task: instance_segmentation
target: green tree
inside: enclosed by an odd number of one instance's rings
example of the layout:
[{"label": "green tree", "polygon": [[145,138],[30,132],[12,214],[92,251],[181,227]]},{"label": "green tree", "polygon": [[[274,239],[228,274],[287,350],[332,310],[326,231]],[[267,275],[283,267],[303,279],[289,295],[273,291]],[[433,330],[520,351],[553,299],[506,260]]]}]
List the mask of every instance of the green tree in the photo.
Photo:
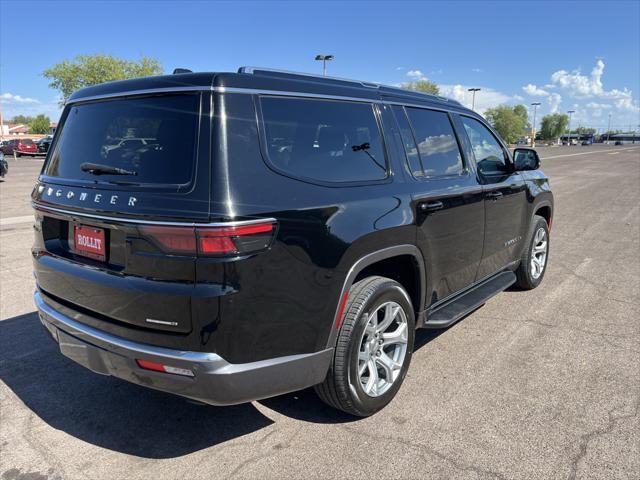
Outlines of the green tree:
[{"label": "green tree", "polygon": [[490,122],[504,140],[508,143],[514,143],[522,136],[530,130],[528,119],[527,108],[523,105],[517,105],[513,107],[506,105],[502,105],[487,110],[484,115],[486,119]]},{"label": "green tree", "polygon": [[50,121],[49,117],[43,114],[40,114],[34,118],[29,124],[29,132],[33,134],[46,134],[49,130]]},{"label": "green tree", "polygon": [[568,114],[553,113],[543,117],[541,124],[540,130],[542,138],[546,140],[555,140],[566,131],[569,121]]},{"label": "green tree", "polygon": [[22,125],[26,125],[30,124],[33,120],[34,118],[29,116],[21,115],[15,115],[10,121],[11,124]]},{"label": "green tree", "polygon": [[401,86],[401,88],[435,95],[439,95],[440,93],[439,88],[436,83],[430,81],[425,79],[421,79],[414,82],[404,83]]},{"label": "green tree", "polygon": [[62,96],[60,104],[64,104],[72,93],[81,88],[106,82],[147,76],[160,75],[163,71],[159,61],[148,57],[143,57],[138,61],[131,61],[114,57],[109,55],[98,54],[96,55],[79,55],[72,61],[66,59],[43,72],[43,76],[51,80],[49,86],[60,91]]}]

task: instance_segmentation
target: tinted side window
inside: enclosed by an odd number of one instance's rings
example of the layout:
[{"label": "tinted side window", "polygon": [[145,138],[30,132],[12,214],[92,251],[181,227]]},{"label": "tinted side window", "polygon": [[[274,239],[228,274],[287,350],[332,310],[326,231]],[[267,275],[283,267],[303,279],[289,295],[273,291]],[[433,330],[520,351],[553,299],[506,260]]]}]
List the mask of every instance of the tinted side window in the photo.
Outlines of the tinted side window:
[{"label": "tinted side window", "polygon": [[424,176],[424,167],[422,164],[422,160],[418,152],[418,148],[410,125],[403,107],[401,106],[392,106],[397,121],[404,148],[405,153],[408,165],[411,172],[414,177],[419,177]]},{"label": "tinted side window", "polygon": [[412,125],[418,146],[418,150],[426,176],[440,176],[460,174],[463,169],[462,158],[451,122],[447,113],[443,112],[416,108],[405,108]]},{"label": "tinted side window", "polygon": [[277,169],[295,176],[326,182],[350,182],[380,180],[387,177],[387,169],[381,133],[371,104],[339,101],[262,97],[261,104],[267,153],[269,160]]},{"label": "tinted side window", "polygon": [[464,116],[460,116],[466,132],[470,140],[479,172],[488,175],[503,174],[509,171],[506,155],[500,144],[489,130],[477,120]]}]

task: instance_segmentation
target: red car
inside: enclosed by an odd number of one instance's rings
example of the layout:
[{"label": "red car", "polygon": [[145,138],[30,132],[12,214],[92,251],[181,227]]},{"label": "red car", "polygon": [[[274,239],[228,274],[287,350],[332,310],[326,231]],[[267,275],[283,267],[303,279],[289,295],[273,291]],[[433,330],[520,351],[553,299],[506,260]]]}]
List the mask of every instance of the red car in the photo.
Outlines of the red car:
[{"label": "red car", "polygon": [[28,154],[32,155],[37,154],[37,145],[30,139],[13,139],[6,142],[0,147],[2,152],[6,155],[11,155],[15,152],[18,157],[24,154]]}]

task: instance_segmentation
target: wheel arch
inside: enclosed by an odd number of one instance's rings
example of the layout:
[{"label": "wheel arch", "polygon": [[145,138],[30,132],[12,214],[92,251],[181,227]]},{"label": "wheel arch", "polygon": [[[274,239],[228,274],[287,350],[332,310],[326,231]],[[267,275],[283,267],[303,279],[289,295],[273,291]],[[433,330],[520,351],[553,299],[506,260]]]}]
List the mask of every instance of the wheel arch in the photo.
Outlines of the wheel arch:
[{"label": "wheel arch", "polygon": [[533,209],[532,222],[534,217],[537,215],[542,216],[546,221],[550,229],[552,224],[553,214],[553,206],[551,201],[547,200],[542,200],[535,205]]},{"label": "wheel arch", "polygon": [[[406,244],[387,247],[370,253],[356,260],[348,271],[341,290],[338,304],[335,311],[327,346],[335,347],[338,330],[335,326],[343,312],[343,298],[349,291],[352,285],[366,272],[374,272],[373,268],[377,266],[388,269],[388,262],[396,258],[405,262],[410,259],[414,265],[416,278],[414,288],[408,288],[403,282],[399,281],[408,292],[417,316],[424,306],[426,291],[426,271],[424,258],[421,252],[415,245]],[[419,319],[416,318],[416,325]]]}]

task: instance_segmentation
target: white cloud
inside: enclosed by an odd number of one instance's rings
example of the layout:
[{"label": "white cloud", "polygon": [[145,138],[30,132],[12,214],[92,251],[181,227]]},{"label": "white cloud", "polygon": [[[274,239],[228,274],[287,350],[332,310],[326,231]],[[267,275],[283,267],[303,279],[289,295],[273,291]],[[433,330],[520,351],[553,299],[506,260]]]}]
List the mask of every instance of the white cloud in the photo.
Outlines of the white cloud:
[{"label": "white cloud", "polygon": [[426,77],[424,75],[420,70],[416,69],[414,70],[409,70],[406,75],[411,78],[418,79],[422,79]]},{"label": "white cloud", "polygon": [[526,86],[522,87],[522,90],[527,94],[531,96],[540,96],[544,97],[549,96],[549,92],[546,91],[541,88],[540,88],[533,84],[527,84]]},{"label": "white cloud", "polygon": [[22,104],[37,103],[41,103],[37,100],[29,97],[24,97],[7,92],[0,94],[0,103],[5,104]]},{"label": "white cloud", "polygon": [[583,74],[579,69],[570,71],[564,69],[553,72],[550,76],[551,82],[540,87],[530,83],[521,88],[525,93],[533,97],[545,97],[550,114],[560,111],[563,97],[573,100],[570,108],[575,110],[574,119],[577,123],[598,128],[603,128],[604,117],[603,112],[610,112],[615,122],[620,125],[640,124],[640,106],[634,97],[632,91],[627,88],[606,89],[604,81],[605,63],[602,59],[598,59],[589,74]]},{"label": "white cloud", "polygon": [[560,103],[561,103],[562,99],[561,95],[557,93],[552,93],[548,96],[547,100],[550,109],[550,113],[555,113],[558,111]]},{"label": "white cloud", "polygon": [[610,108],[613,106],[610,104],[600,103],[594,102],[590,102],[585,105],[587,108],[596,109],[605,109]]},{"label": "white cloud", "polygon": [[7,121],[15,116],[20,115],[34,116],[40,114],[46,114],[52,121],[56,121],[60,118],[61,109],[58,103],[59,100],[58,95],[50,101],[41,101],[33,98],[25,97],[7,92],[0,94],[0,103],[2,104],[3,116]]},{"label": "white cloud", "polygon": [[[492,108],[505,103],[511,103],[518,100],[515,96],[510,96],[506,94],[487,87],[481,87],[480,91],[476,92],[475,99],[475,110],[481,114],[485,112],[488,108]],[[468,91],[469,86],[459,84],[455,85],[448,85],[439,85],[441,95],[457,100],[467,107],[471,108],[472,104],[472,92]]]}]

